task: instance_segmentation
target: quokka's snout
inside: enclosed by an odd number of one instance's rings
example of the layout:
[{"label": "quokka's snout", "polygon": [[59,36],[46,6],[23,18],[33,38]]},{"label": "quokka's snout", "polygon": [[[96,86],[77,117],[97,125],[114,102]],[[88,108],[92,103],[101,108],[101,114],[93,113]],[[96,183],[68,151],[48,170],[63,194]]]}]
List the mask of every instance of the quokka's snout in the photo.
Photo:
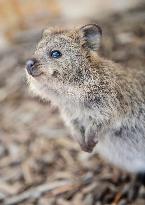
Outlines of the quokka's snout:
[{"label": "quokka's snout", "polygon": [[37,77],[37,76],[41,75],[41,73],[38,68],[37,64],[38,62],[36,58],[32,58],[28,60],[27,59],[26,65],[26,69],[27,73],[33,77]]}]

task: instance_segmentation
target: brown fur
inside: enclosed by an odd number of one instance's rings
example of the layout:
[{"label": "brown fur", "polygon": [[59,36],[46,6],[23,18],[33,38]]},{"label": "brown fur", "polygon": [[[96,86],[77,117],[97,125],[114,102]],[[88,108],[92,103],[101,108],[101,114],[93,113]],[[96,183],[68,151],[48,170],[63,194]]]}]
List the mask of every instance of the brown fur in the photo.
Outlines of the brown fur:
[{"label": "brown fur", "polygon": [[[94,149],[108,159],[119,166],[131,171],[145,171],[145,69],[138,69],[134,70],[128,69],[123,69],[121,66],[103,58],[98,55],[97,50],[100,44],[101,32],[100,28],[96,25],[87,25],[80,28],[74,29],[62,29],[54,28],[45,30],[42,38],[38,45],[33,57],[37,59],[37,62],[34,68],[41,74],[35,78],[27,74],[29,84],[32,91],[45,99],[51,99],[60,109],[64,120],[70,129],[74,137],[79,143],[83,150],[90,152]],[[62,57],[58,59],[52,59],[50,56],[50,50],[60,50],[62,53]]]}]

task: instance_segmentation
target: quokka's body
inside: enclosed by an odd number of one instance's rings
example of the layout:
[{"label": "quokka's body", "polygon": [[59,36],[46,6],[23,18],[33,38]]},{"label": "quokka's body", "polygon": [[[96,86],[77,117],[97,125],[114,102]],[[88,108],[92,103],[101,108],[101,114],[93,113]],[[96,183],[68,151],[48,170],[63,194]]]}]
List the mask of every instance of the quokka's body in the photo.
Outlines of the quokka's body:
[{"label": "quokka's body", "polygon": [[47,29],[44,33],[42,39],[39,43],[32,59],[27,62],[27,77],[31,90],[36,94],[45,99],[49,99],[58,106],[66,125],[69,127],[73,137],[77,140],[84,151],[90,152],[94,149],[103,156],[120,167],[132,172],[145,172],[145,69],[126,69],[113,62],[100,57],[97,53],[100,44],[101,28],[94,24],[90,24],[80,28],[67,30],[68,29]]}]

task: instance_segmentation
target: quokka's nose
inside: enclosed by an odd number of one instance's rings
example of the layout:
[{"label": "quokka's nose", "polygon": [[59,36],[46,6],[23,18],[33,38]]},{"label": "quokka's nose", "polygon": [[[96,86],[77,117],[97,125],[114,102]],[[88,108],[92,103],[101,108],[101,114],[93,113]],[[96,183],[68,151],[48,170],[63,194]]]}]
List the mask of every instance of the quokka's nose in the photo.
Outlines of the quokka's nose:
[{"label": "quokka's nose", "polygon": [[29,59],[26,63],[26,68],[28,73],[33,76],[35,68],[36,60],[34,57],[33,59]]}]

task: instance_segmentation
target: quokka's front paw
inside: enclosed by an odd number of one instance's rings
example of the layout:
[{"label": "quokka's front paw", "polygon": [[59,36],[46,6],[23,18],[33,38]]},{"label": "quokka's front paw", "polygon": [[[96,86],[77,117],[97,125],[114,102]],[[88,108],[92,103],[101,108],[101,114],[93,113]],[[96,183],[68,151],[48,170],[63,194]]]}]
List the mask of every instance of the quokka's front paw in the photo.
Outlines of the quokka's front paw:
[{"label": "quokka's front paw", "polygon": [[87,142],[84,142],[80,144],[80,146],[83,151],[91,153],[98,142],[99,141],[94,141],[94,139],[91,139],[87,140]]},{"label": "quokka's front paw", "polygon": [[96,133],[91,132],[93,133],[87,133],[86,131],[85,136],[83,139],[82,143],[80,145],[82,150],[86,152],[92,152],[94,148],[98,142],[98,138],[96,137]]},{"label": "quokka's front paw", "polygon": [[86,142],[84,142],[86,150],[89,150],[87,151],[92,152],[94,147],[95,147],[98,142],[97,132],[97,128],[96,124],[92,122],[85,131],[85,135],[84,140]]},{"label": "quokka's front paw", "polygon": [[95,147],[98,142],[97,132],[97,128],[98,128],[96,124],[93,120],[92,117],[88,123],[88,126],[83,126],[81,122],[77,119],[73,120],[73,130],[72,135],[76,137],[73,137],[77,140],[80,145],[81,149],[86,152],[92,152],[94,147]]}]

